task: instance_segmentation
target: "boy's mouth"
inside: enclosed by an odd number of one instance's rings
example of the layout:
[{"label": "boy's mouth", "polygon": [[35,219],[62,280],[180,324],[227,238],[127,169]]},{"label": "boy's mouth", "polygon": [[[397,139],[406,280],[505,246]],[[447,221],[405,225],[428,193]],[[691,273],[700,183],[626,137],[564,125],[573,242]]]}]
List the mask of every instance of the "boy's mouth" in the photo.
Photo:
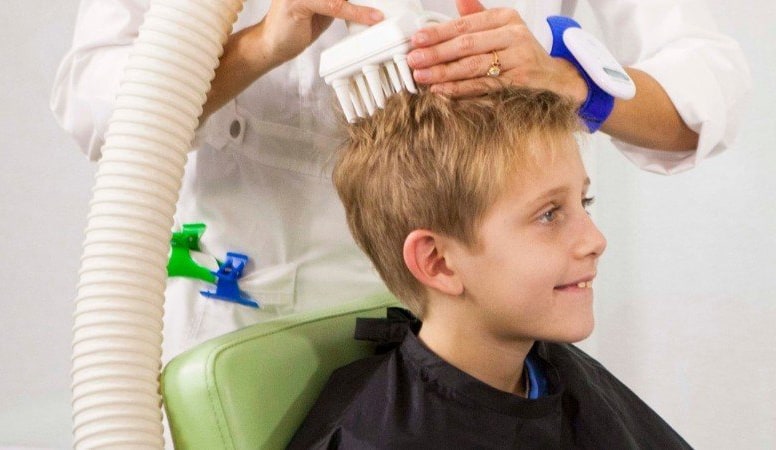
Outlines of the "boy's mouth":
[{"label": "boy's mouth", "polygon": [[588,289],[592,288],[592,281],[595,275],[589,276],[579,280],[566,284],[557,286],[553,289],[559,290],[563,290],[573,288]]},{"label": "boy's mouth", "polygon": [[585,289],[592,288],[592,282],[588,281],[589,282],[580,282],[575,284],[571,284],[559,286],[557,286],[553,289],[560,290],[564,290],[572,288],[576,288]]}]

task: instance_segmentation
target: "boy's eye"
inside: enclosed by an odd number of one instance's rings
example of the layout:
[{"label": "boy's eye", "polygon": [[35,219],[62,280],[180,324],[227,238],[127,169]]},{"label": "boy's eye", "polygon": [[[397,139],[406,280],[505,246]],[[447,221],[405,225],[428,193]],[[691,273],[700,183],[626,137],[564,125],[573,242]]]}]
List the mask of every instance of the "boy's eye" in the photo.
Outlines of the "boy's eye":
[{"label": "boy's eye", "polygon": [[[539,221],[544,224],[548,224],[558,221],[560,213],[562,209],[562,205],[552,204],[551,208],[545,212],[539,217]],[[589,214],[588,208],[594,203],[595,199],[594,197],[586,197],[582,199],[581,203],[586,212]]]},{"label": "boy's eye", "polygon": [[561,207],[556,205],[544,213],[540,216],[539,221],[543,223],[550,223],[556,220],[557,216],[557,212],[558,212],[560,208]]}]

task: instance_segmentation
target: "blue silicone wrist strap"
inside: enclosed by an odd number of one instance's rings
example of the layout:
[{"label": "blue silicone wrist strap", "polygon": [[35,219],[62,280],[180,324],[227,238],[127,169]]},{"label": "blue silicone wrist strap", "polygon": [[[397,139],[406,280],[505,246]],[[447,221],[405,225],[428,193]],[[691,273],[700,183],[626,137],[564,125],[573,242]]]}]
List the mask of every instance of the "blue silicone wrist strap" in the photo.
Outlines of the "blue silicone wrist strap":
[{"label": "blue silicone wrist strap", "polygon": [[597,131],[612,112],[614,105],[614,97],[597,86],[567,48],[563,40],[563,34],[565,30],[572,27],[581,28],[577,22],[567,16],[551,16],[546,19],[552,32],[553,42],[550,56],[566,59],[575,66],[588,86],[588,96],[579,109],[578,113],[585,123],[591,133]]}]

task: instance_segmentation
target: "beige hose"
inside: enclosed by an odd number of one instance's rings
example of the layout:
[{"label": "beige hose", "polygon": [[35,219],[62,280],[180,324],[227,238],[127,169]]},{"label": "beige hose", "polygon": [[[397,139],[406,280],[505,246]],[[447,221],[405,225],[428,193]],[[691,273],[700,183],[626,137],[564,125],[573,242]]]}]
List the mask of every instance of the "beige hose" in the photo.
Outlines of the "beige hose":
[{"label": "beige hose", "polygon": [[74,444],[77,449],[107,448],[163,448],[159,385],[163,307],[167,260],[174,212],[186,159],[218,59],[242,4],[242,0],[152,0],[131,52],[117,96],[115,110],[110,120],[90,206],[74,318],[72,390]]}]

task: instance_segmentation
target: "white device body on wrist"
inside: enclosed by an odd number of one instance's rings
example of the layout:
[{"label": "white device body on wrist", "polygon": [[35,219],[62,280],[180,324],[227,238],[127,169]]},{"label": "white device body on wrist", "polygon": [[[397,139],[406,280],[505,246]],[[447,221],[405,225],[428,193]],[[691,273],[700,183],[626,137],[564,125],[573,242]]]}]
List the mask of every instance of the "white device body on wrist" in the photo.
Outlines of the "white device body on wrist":
[{"label": "white device body on wrist", "polygon": [[[614,97],[629,100],[635,96],[636,88],[632,80],[607,48],[592,34],[580,28],[568,28],[563,33],[563,42],[578,62],[582,68],[598,87]],[[536,38],[549,54],[553,45],[553,37],[549,24],[545,22],[546,26],[541,28],[537,33]]]}]

